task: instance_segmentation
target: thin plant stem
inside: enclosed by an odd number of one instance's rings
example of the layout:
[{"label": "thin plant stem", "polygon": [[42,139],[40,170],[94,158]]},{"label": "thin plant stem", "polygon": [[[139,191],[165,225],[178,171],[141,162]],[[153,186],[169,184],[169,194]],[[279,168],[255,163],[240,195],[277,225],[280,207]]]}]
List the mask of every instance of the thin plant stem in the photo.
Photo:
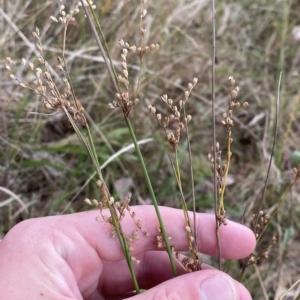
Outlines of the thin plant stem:
[{"label": "thin plant stem", "polygon": [[[107,46],[106,40],[103,33],[99,22],[92,8],[91,9],[91,4],[88,2],[89,5],[95,21],[97,25],[98,29],[103,40],[103,44],[101,41],[99,37],[96,29],[92,20],[89,12],[87,9],[83,0],[80,0],[81,2],[87,17],[92,30],[96,41],[102,56],[103,56],[104,61],[109,73],[109,75],[117,91],[120,92],[121,90],[119,82],[116,78],[117,78],[117,75],[113,64],[109,54],[109,50]],[[106,51],[106,53],[103,46],[103,45],[104,43]]]},{"label": "thin plant stem", "polygon": [[191,227],[190,220],[188,213],[188,212],[184,195],[182,190],[182,186],[177,173],[176,168],[170,156],[171,155],[168,155],[174,172],[175,176],[179,189],[181,195],[181,199],[182,209],[184,213],[185,223],[191,230],[191,232],[187,230],[188,237],[189,249],[192,256],[195,262],[196,260],[200,263],[198,264],[197,265],[197,270],[201,270],[201,262],[198,257],[198,251],[197,242],[195,238],[195,236]]},{"label": "thin plant stem", "polygon": [[138,76],[138,80],[136,88],[134,94],[133,99],[137,98],[138,93],[141,81],[142,75],[142,71],[144,63],[143,59],[140,59],[140,66]]},{"label": "thin plant stem", "polygon": [[283,300],[288,293],[290,291],[298,284],[300,283],[300,279],[298,280],[286,291],[280,296],[279,300]]},{"label": "thin plant stem", "polygon": [[173,167],[173,168],[178,186],[180,190],[181,196],[182,208],[184,212],[185,220],[186,224],[190,227],[189,220],[187,213],[187,209],[185,200],[182,189],[181,177],[180,172],[178,154],[178,150],[176,147],[175,152],[175,166],[174,163],[172,161],[170,155],[169,158],[170,160]]},{"label": "thin plant stem", "polygon": [[[144,63],[143,56],[144,55],[140,55],[140,66],[138,75],[138,79],[136,87],[133,98],[134,99],[137,97],[139,88],[142,76],[142,71]],[[144,18],[140,17],[140,23],[139,25],[141,34],[140,37],[140,48],[142,49],[144,45],[144,34],[142,33],[143,29],[143,19]],[[143,13],[143,11],[142,11],[144,7],[142,3],[143,3],[142,0],[141,0],[140,13],[141,16]]]},{"label": "thin plant stem", "polygon": [[218,261],[218,267],[221,271],[221,251],[220,244],[219,229],[220,227],[218,215],[218,189],[217,180],[216,149],[216,121],[215,110],[216,112],[215,103],[215,71],[216,49],[216,35],[215,12],[215,1],[213,0],[211,1],[212,23],[212,69],[211,67],[212,75],[212,83],[211,81],[212,87],[211,91],[212,111],[212,116],[213,138],[213,160],[214,158],[213,167],[214,165],[213,172],[214,194],[215,215],[216,223],[216,237],[217,241]]},{"label": "thin plant stem", "polygon": [[231,148],[231,138],[229,134],[227,144],[227,163],[222,186],[219,200],[218,211],[218,215],[222,215],[221,214],[222,209],[224,209],[224,196],[226,188],[226,183],[227,181],[230,164],[231,156],[232,155]]},{"label": "thin plant stem", "polygon": [[141,165],[145,180],[156,212],[160,227],[161,231],[166,247],[169,257],[172,269],[174,275],[177,276],[178,274],[175,264],[173,255],[170,246],[169,241],[164,224],[163,223],[156,198],[148,173],[147,169],[145,165],[144,160],[139,147],[129,118],[125,117],[125,120],[131,136],[131,138],[135,146],[135,147],[139,161]]},{"label": "thin plant stem", "polygon": [[178,150],[176,147],[175,152],[175,170],[178,180],[178,182],[180,186],[180,188],[182,188],[181,179],[180,170],[179,163],[178,154]]},{"label": "thin plant stem", "polygon": [[[144,64],[143,56],[141,54],[140,59],[140,66],[138,75],[138,79],[135,91],[133,97],[133,99],[137,98],[138,93],[141,81],[142,75],[142,71]],[[140,39],[140,48],[142,49],[144,45],[144,38],[143,34],[141,34]],[[140,31],[142,31],[143,25],[143,20],[144,19],[140,18],[140,22],[139,27],[140,25]],[[142,14],[142,11],[139,13]],[[141,8],[142,10],[142,5]]]},{"label": "thin plant stem", "polygon": [[[194,180],[193,167],[192,156],[190,140],[188,125],[186,122],[186,129],[188,148],[189,161],[190,169],[191,184],[192,192],[193,212],[193,232],[195,240],[195,243],[197,252],[198,252],[197,235],[197,228],[196,211],[195,191]],[[186,118],[186,114],[185,105],[183,109],[185,120]]]},{"label": "thin plant stem", "polygon": [[141,292],[138,284],[135,272],[133,266],[127,240],[123,233],[120,222],[117,222],[116,219],[117,219],[116,212],[114,205],[111,205],[108,200],[108,208],[109,208],[113,223],[115,229],[126,260],[131,274],[136,293],[140,293]]},{"label": "thin plant stem", "polygon": [[66,24],[66,26],[64,28],[63,40],[63,44],[62,55],[64,64],[65,72],[67,76],[68,82],[69,82],[72,94],[72,98],[74,103],[74,105],[78,111],[80,108],[80,106],[76,97],[75,96],[75,92],[72,83],[69,73],[68,68],[65,57],[66,38],[67,32],[68,24]]},{"label": "thin plant stem", "polygon": [[255,271],[260,283],[260,285],[262,289],[265,300],[269,300],[269,297],[268,297],[265,285],[260,273],[259,269],[258,269],[257,265],[254,265]]}]

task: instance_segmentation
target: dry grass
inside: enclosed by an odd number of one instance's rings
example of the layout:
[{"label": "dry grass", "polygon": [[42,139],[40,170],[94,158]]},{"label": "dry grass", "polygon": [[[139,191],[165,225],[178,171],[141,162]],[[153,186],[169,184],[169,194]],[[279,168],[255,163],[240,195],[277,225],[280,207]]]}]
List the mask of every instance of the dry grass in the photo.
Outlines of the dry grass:
[{"label": "dry grass", "polygon": [[[242,102],[249,102],[249,108],[237,112],[233,134],[234,143],[225,204],[228,218],[239,220],[248,205],[245,221],[250,222],[252,211],[256,213],[263,188],[272,141],[274,126],[276,92],[279,71],[283,70],[279,125],[279,136],[264,205],[264,212],[272,213],[292,178],[291,168],[300,164],[300,103],[299,74],[300,61],[299,16],[300,4],[296,1],[287,1],[264,0],[257,4],[247,0],[237,2],[221,1],[216,2],[217,20],[217,62],[216,67],[217,123],[222,121],[222,112],[226,111],[229,97],[227,80],[229,75],[234,76],[240,88],[239,96]],[[26,218],[72,212],[87,209],[82,200],[87,197],[96,198],[100,196],[93,179],[86,183],[93,171],[87,155],[79,144],[66,117],[62,114],[47,116],[28,113],[33,112],[50,113],[40,105],[39,97],[25,92],[9,79],[3,65],[7,56],[11,56],[15,63],[22,57],[32,61],[35,56],[30,34],[38,25],[48,61],[56,65],[56,57],[61,51],[61,27],[50,25],[48,20],[50,15],[58,15],[58,5],[52,1],[44,1],[42,5],[39,0],[10,2],[2,0],[0,24],[1,31],[0,42],[1,77],[0,114],[1,133],[0,138],[0,186],[14,192],[13,196],[1,191],[0,226],[0,234],[4,234],[16,223]],[[195,77],[199,79],[186,108],[193,117],[190,127],[191,143],[196,182],[195,186],[197,207],[199,211],[211,211],[213,207],[213,193],[211,179],[211,167],[207,157],[211,144],[210,92],[211,44],[211,18],[209,1],[174,1],[150,1],[146,21],[147,33],[146,42],[160,43],[160,50],[147,58],[145,62],[139,97],[141,104],[131,112],[139,140],[150,137],[155,140],[142,146],[157,197],[161,204],[180,207],[179,194],[173,172],[168,160],[166,142],[157,125],[149,115],[147,104],[155,105],[165,115],[167,110],[159,101],[161,95],[166,94],[176,101],[180,99],[190,79]],[[123,118],[118,112],[106,108],[114,91],[86,21],[81,14],[76,24],[70,27],[67,42],[67,59],[76,94],[87,113],[94,135],[100,162],[104,161],[121,148],[130,143],[129,134],[124,127]],[[292,263],[284,263],[297,258],[295,250],[300,240],[299,232],[300,188],[296,186],[282,208],[277,218],[273,220],[263,245],[267,246],[270,238],[275,233],[279,241],[272,251],[271,258],[258,267],[271,299],[277,299],[279,292],[292,285],[299,277],[299,269]],[[116,7],[108,0],[97,11],[114,60],[120,62],[120,48],[117,42],[122,38],[132,44],[138,44],[138,1],[123,1]],[[106,167],[104,174],[115,197],[128,189],[133,191],[132,203],[149,203],[149,196],[133,152],[127,152]],[[186,198],[190,201],[188,158],[183,144],[179,156],[182,172],[182,183]],[[263,299],[255,271],[248,271],[247,284],[255,299]],[[131,55],[127,64],[132,81],[136,83],[139,65]],[[32,80],[31,73],[25,68],[17,68],[17,76],[25,81]],[[226,144],[226,135],[220,125],[217,133],[221,148]],[[237,273],[238,266],[231,265],[232,273]],[[118,70],[123,70],[119,63]]]}]

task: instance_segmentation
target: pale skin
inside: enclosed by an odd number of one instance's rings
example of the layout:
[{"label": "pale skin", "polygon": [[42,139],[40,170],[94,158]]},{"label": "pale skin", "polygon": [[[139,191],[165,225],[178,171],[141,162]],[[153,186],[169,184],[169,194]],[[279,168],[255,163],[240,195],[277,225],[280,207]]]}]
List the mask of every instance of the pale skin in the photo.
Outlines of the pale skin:
[{"label": "pale skin", "polygon": [[[2,300],[60,300],[83,299],[87,300],[120,299],[129,298],[134,300],[149,299],[195,299],[206,300],[199,291],[201,284],[208,278],[220,277],[226,280],[232,288],[233,293],[232,300],[250,300],[251,296],[244,286],[236,281],[226,274],[208,266],[203,266],[203,270],[193,273],[187,274],[178,266],[180,275],[174,279],[167,254],[163,251],[159,251],[155,243],[157,232],[158,223],[153,206],[140,206],[130,208],[143,223],[143,230],[151,233],[148,238],[139,232],[140,239],[130,245],[134,248],[133,255],[142,262],[135,267],[140,288],[148,290],[138,295],[130,295],[133,288],[132,280],[117,239],[112,237],[112,228],[108,223],[95,221],[100,211],[92,211],[62,216],[57,216],[33,219],[22,222],[9,231],[0,244],[0,294]],[[251,253],[255,246],[255,238],[252,232],[247,227],[228,221],[228,225],[221,228],[220,237],[222,256],[227,259],[239,259],[245,257]],[[179,251],[187,249],[187,241],[182,211],[162,207],[161,212],[168,235],[172,237],[171,244]],[[215,220],[213,215],[205,214],[197,214],[199,251],[211,255],[216,255]],[[130,217],[125,217],[122,223],[125,232],[129,235],[136,230],[136,226]]]}]

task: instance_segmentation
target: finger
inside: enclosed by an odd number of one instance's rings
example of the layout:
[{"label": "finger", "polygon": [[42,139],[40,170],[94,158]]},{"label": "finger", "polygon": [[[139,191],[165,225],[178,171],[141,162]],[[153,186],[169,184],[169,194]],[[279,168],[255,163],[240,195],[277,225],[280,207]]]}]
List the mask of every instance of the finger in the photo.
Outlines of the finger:
[{"label": "finger", "polygon": [[[85,214],[70,215],[68,222],[76,222],[76,227],[80,232],[99,252],[100,257],[106,260],[117,260],[122,259],[123,255],[117,239],[111,238],[112,229],[110,225],[104,222],[96,224],[94,221],[97,212],[83,213]],[[228,259],[239,259],[245,257],[251,253],[255,246],[255,238],[253,232],[248,228],[242,225],[228,221],[228,225],[220,227],[220,245],[222,257]],[[136,218],[142,221],[142,229],[150,234],[149,238],[146,237],[138,230],[139,240],[135,240],[132,246],[134,249],[134,254],[150,250],[157,250],[156,241],[158,223],[156,214],[153,206],[137,206],[130,209],[136,212]],[[188,247],[188,242],[185,222],[181,210],[173,209],[164,207],[160,207],[160,211],[166,228],[167,233],[172,239],[171,243],[174,247],[176,251],[185,251]],[[217,246],[215,223],[215,216],[207,214],[197,214],[198,240],[199,251],[206,254],[216,256],[218,251]],[[121,224],[124,231],[129,237],[137,228],[130,217],[126,215]]]},{"label": "finger", "polygon": [[[166,252],[158,251],[148,251],[136,257],[142,262],[137,266],[135,266],[135,271],[138,281],[140,289],[149,289],[161,283],[173,278],[174,274],[171,267],[169,257]],[[107,275],[102,278],[99,287],[105,295],[114,295],[123,294],[132,291],[134,288],[131,276],[128,270],[128,266],[125,260],[117,262],[103,262],[103,274]],[[179,262],[175,260],[178,275],[183,275],[187,273]],[[201,270],[211,269],[213,268],[205,264],[201,264]],[[187,256],[180,255],[180,262]],[[114,271],[118,269],[118,273]]]},{"label": "finger", "polygon": [[[123,258],[123,254],[117,238],[112,238],[113,229],[110,224],[104,222],[96,222],[94,218],[99,217],[99,211],[91,211],[87,212],[63,216],[47,217],[44,221],[42,226],[62,231],[69,236],[73,236],[78,233],[97,251],[100,257],[106,260],[119,260]],[[228,225],[220,227],[220,238],[221,254],[223,258],[230,259],[240,259],[250,254],[253,250],[255,246],[255,238],[253,232],[248,228],[234,222],[228,221]],[[139,206],[131,208],[136,212],[137,218],[141,220],[143,224],[143,230],[150,233],[149,239],[139,232],[140,239],[135,241],[132,245],[134,249],[134,253],[138,253],[149,250],[157,250],[156,241],[158,223],[156,214],[153,206]],[[168,236],[172,236],[172,243],[176,251],[183,251],[188,248],[187,235],[183,215],[181,210],[163,207],[159,207],[165,225]],[[217,255],[217,243],[215,231],[215,218],[213,215],[197,213],[198,241],[199,251],[209,255]],[[138,228],[127,214],[121,224],[124,231],[128,236],[132,234]],[[45,235],[49,234],[49,230],[42,233]]]},{"label": "finger", "polygon": [[131,298],[132,300],[153,299],[180,299],[184,300],[188,299],[211,300],[250,300],[251,298],[249,293],[243,285],[235,281],[229,275],[217,270],[203,270],[174,278]]}]

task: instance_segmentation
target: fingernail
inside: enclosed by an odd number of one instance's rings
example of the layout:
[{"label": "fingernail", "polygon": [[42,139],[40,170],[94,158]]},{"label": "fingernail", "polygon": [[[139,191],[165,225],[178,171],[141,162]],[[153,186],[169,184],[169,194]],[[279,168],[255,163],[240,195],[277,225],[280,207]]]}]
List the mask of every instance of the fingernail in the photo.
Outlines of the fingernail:
[{"label": "fingernail", "polygon": [[201,300],[235,300],[236,298],[236,291],[233,283],[223,276],[217,275],[218,276],[210,277],[203,281],[200,287]]}]

